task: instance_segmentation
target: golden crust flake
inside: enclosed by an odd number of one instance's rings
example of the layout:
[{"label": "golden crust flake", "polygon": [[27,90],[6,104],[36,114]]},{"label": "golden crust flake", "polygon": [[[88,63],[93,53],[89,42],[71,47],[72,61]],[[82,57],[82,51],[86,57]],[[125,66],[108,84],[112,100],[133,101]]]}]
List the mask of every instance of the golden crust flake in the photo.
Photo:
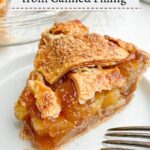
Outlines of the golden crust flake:
[{"label": "golden crust flake", "polygon": [[78,94],[78,99],[80,103],[81,104],[87,103],[85,102],[91,99],[94,98],[96,92],[100,92],[103,90],[112,90],[112,88],[119,88],[125,86],[125,80],[121,74],[118,68],[114,68],[112,69],[107,69],[103,70],[95,69],[83,72],[72,73],[70,76],[73,81],[74,81]]},{"label": "golden crust flake", "polygon": [[41,113],[41,117],[44,118],[50,117],[55,118],[57,118],[58,117],[61,110],[60,106],[57,101],[57,97],[53,91],[51,89],[41,82],[36,80],[34,81],[30,80],[29,79],[28,84],[32,91],[35,97],[36,101],[37,102],[35,102],[38,109]]},{"label": "golden crust flake", "polygon": [[70,35],[77,36],[75,37],[85,34],[89,33],[88,32],[88,28],[84,25],[78,20],[74,20],[72,21],[61,23],[56,23],[49,31],[49,33],[57,35],[59,34]]}]

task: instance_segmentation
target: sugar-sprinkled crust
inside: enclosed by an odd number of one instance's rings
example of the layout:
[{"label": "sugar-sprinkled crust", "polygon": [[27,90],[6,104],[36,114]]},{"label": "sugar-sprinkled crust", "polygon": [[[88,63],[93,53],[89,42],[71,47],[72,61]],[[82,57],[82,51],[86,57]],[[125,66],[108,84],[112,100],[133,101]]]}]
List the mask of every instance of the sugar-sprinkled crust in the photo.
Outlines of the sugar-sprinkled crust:
[{"label": "sugar-sprinkled crust", "polygon": [[44,75],[47,81],[51,84],[55,83],[56,81],[71,69],[75,67],[79,66],[83,64],[90,65],[101,64],[105,62],[105,64],[109,65],[117,63],[125,59],[129,56],[130,52],[122,47],[117,43],[107,37],[93,33],[88,33],[88,32],[87,28],[78,21],[72,21],[65,23],[57,24],[49,30],[48,30],[43,33],[38,52],[36,57],[35,64],[36,69]]}]

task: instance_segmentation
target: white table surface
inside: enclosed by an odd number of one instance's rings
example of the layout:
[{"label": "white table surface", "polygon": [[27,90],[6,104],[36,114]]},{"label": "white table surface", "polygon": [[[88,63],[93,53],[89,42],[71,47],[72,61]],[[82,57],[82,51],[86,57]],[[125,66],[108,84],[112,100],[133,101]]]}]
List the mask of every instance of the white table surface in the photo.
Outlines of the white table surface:
[{"label": "white table surface", "polygon": [[[91,28],[89,29],[93,32],[97,32],[101,34],[107,34],[127,41],[135,44],[146,51],[150,52],[150,5],[144,4],[146,3],[141,3],[141,5],[142,9],[137,11],[119,11],[113,12],[115,11],[107,12],[92,12],[84,21],[85,24]],[[23,55],[24,53],[28,53],[32,51],[36,51],[38,43],[37,42],[24,45],[7,47],[1,47],[0,50],[0,66],[4,64],[9,60],[18,56],[19,55]],[[149,70],[146,74],[150,80],[150,72]]]}]

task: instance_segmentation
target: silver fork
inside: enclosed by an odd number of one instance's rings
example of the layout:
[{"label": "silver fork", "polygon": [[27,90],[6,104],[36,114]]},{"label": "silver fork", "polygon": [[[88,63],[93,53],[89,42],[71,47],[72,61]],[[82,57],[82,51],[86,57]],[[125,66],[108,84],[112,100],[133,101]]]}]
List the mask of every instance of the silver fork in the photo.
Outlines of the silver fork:
[{"label": "silver fork", "polygon": [[[150,150],[150,126],[130,126],[128,127],[120,127],[108,129],[106,134],[104,135],[108,138],[116,138],[114,139],[110,139],[103,141],[103,145],[104,143],[106,147],[107,145],[107,148],[101,148],[101,150],[132,150],[134,149],[130,149],[131,146],[131,148],[136,147],[136,149],[133,150],[137,150],[137,148],[142,148],[148,149]],[[142,140],[134,140],[137,139],[139,138]],[[149,138],[149,141],[145,141],[146,139],[148,140]],[[130,147],[128,148],[122,148],[124,147]],[[126,139],[121,139],[122,138],[128,138]],[[130,140],[128,139],[129,137],[130,139]],[[117,138],[118,138],[120,139],[116,139]],[[111,144],[111,148],[110,146]],[[114,147],[115,146],[117,147]],[[121,147],[118,147],[119,146]]]}]

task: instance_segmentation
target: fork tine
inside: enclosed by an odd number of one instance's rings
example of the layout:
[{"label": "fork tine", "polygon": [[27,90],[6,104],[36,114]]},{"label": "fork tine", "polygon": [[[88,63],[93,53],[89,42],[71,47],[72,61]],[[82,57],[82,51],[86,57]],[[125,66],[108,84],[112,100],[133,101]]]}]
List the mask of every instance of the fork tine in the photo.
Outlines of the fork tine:
[{"label": "fork tine", "polygon": [[121,148],[101,148],[101,150],[135,150],[133,149]]},{"label": "fork tine", "polygon": [[116,132],[114,133],[106,133],[105,136],[119,137],[127,137],[140,138],[145,138],[150,139],[150,133],[138,133],[124,132]]},{"label": "fork tine", "polygon": [[150,131],[150,126],[131,126],[127,127],[123,127],[111,128],[107,130],[109,131],[127,131],[131,130],[136,131]]},{"label": "fork tine", "polygon": [[150,142],[144,142],[136,141],[132,141],[118,140],[107,140],[102,142],[105,144],[109,144],[118,145],[133,146],[146,148],[150,148]]}]

